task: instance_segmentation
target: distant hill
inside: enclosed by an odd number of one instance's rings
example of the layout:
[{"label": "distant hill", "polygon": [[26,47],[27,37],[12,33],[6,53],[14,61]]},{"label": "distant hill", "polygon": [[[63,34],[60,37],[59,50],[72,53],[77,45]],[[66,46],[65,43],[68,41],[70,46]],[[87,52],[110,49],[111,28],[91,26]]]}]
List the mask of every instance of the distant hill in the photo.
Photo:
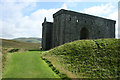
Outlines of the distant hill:
[{"label": "distant hill", "polygon": [[17,38],[13,39],[13,40],[25,42],[37,43],[41,43],[42,39],[43,38]]},{"label": "distant hill", "polygon": [[41,45],[37,43],[36,43],[22,42],[13,40],[1,39],[0,40],[2,40],[2,44],[1,43],[0,46],[1,44],[3,49],[4,48],[13,48],[24,49],[28,50],[35,49],[39,49]]},{"label": "distant hill", "polygon": [[[20,52],[29,51],[27,50],[37,51],[35,50],[39,51],[40,49],[40,47],[41,45],[37,43],[23,42],[13,40],[1,39],[0,40],[0,52],[2,52],[2,70],[5,66],[7,61],[7,53]],[[1,43],[1,41],[2,41],[2,42]]]},{"label": "distant hill", "polygon": [[[42,56],[50,61],[56,68],[57,69],[65,74],[67,74],[68,77],[75,78],[75,77],[79,78],[96,78],[100,79],[105,78],[107,79],[111,78],[115,78],[120,77],[119,73],[120,71],[119,63],[120,59],[120,39],[96,39],[92,40],[80,40],[69,43],[67,43],[63,45],[59,46],[48,51],[44,52]],[[93,80],[95,79],[91,79]],[[77,76],[74,76],[75,75]]]}]

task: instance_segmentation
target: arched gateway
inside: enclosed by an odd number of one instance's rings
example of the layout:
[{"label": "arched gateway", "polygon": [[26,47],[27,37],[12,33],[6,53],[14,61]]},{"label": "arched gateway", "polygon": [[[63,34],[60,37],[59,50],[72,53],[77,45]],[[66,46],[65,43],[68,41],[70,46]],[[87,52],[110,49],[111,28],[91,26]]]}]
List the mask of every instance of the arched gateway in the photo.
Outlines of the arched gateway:
[{"label": "arched gateway", "polygon": [[83,27],[80,32],[80,39],[88,39],[89,37],[89,32],[87,28]]}]

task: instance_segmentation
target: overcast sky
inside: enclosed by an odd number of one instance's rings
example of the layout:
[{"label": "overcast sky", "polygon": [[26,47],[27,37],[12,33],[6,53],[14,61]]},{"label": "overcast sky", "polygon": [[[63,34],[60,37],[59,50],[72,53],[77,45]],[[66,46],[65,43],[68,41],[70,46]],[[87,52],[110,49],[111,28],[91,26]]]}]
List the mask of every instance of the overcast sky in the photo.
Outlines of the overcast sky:
[{"label": "overcast sky", "polygon": [[[1,0],[0,3],[0,28],[1,32],[0,34],[0,38],[9,39],[21,37],[42,37],[42,22],[44,21],[44,17],[46,17],[48,22],[49,21],[52,22],[53,20],[53,16],[52,18],[53,13],[54,13],[61,9],[65,9],[74,11],[82,13],[85,13],[102,17],[110,19],[115,20],[117,21],[116,24],[116,37],[118,37],[118,30],[120,34],[120,28],[118,29],[118,0],[108,0],[110,2],[107,2],[107,0],[104,0],[101,3],[101,0],[91,0],[91,3],[90,0],[74,0],[74,2],[71,1],[73,0],[67,0],[64,2],[66,0],[61,0],[59,1],[53,0],[48,2],[48,0]],[[119,36],[120,39],[120,35],[119,34]]]}]

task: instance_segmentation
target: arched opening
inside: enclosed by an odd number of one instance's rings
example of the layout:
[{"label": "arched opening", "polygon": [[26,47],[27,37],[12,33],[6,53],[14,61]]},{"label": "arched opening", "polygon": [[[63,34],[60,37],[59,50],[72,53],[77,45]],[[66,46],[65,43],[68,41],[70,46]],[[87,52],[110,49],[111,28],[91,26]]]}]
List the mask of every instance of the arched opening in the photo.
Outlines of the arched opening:
[{"label": "arched opening", "polygon": [[87,28],[83,27],[80,32],[80,39],[88,39],[89,37],[89,32]]}]

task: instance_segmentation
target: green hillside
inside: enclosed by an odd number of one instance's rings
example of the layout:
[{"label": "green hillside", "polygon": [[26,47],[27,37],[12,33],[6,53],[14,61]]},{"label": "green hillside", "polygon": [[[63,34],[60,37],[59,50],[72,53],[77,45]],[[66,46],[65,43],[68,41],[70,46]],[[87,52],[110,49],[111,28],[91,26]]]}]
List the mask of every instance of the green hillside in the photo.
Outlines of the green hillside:
[{"label": "green hillside", "polygon": [[[19,41],[14,41],[14,40],[0,39],[0,41],[2,41],[2,43],[0,43],[0,46],[1,48],[0,48],[0,52],[2,52],[2,68],[4,68],[5,65],[6,64],[6,60],[7,60],[7,53],[13,53],[13,52],[24,52],[24,51],[28,51],[28,50],[40,50],[40,46],[42,45],[36,43],[20,42]],[[2,47],[1,46],[2,46]]]},{"label": "green hillside", "polygon": [[17,38],[13,39],[13,40],[25,42],[38,43],[40,44],[42,40],[42,38]]},{"label": "green hillside", "polygon": [[3,49],[4,48],[12,48],[25,49],[40,49],[40,46],[42,45],[35,43],[22,42],[13,40],[1,39],[0,40],[2,40],[2,44],[1,43],[0,46],[1,44]]},{"label": "green hillside", "polygon": [[80,40],[69,43],[67,43],[58,47],[52,49],[48,51],[44,52],[42,56],[47,59],[61,72],[67,74],[67,76],[71,77],[72,78],[117,78],[118,76],[120,77],[120,58],[120,39],[97,39],[93,40]]}]

